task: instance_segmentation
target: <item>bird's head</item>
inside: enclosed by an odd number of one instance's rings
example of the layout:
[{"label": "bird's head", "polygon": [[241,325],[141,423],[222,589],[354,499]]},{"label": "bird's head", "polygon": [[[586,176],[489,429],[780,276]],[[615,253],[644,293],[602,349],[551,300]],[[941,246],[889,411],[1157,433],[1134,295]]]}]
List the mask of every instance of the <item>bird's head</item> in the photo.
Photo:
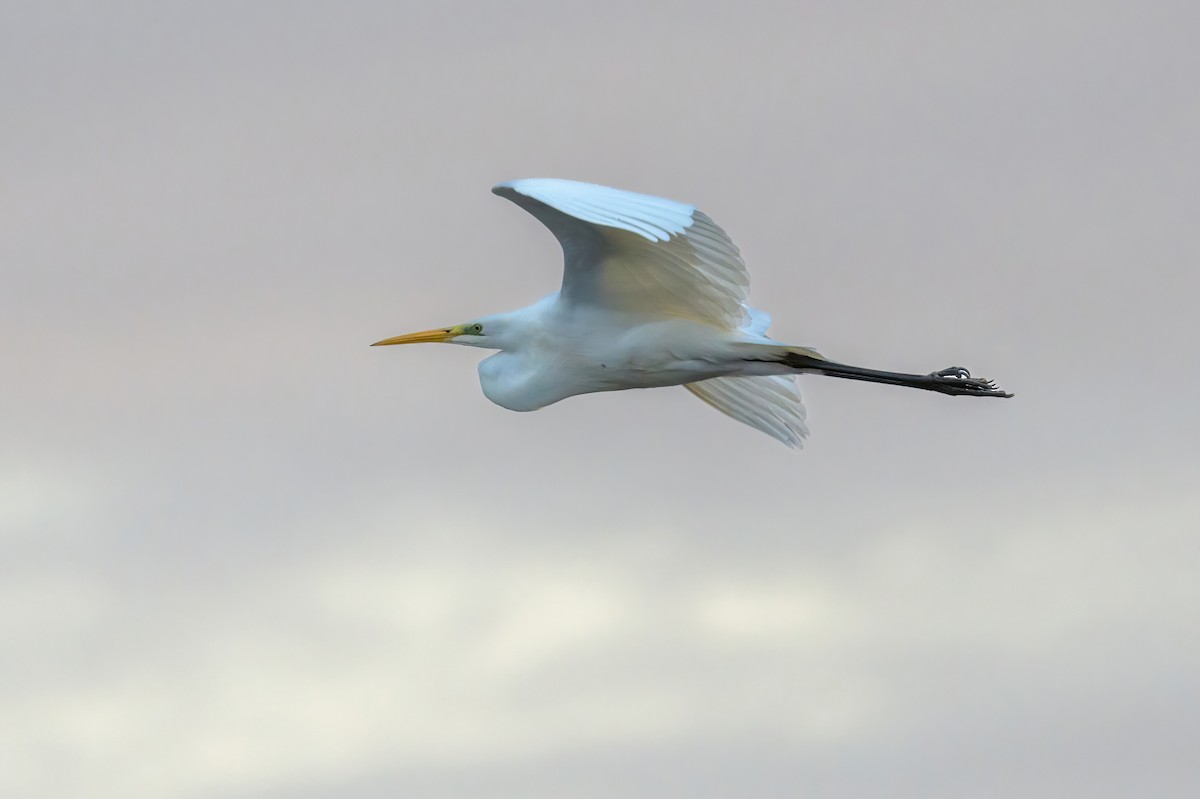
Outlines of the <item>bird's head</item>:
[{"label": "bird's head", "polygon": [[495,348],[499,346],[488,336],[494,326],[485,320],[481,320],[448,327],[438,328],[400,335],[376,342],[370,346],[381,346],[420,343],[448,343],[487,348]]}]

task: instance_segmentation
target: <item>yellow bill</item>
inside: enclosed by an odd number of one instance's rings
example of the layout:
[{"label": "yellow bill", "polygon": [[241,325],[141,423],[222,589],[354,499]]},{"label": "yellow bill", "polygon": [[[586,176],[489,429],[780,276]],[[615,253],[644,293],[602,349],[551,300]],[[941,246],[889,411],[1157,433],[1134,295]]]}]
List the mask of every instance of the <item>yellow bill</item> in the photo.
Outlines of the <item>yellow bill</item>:
[{"label": "yellow bill", "polygon": [[452,328],[440,328],[405,334],[389,338],[376,342],[370,346],[379,346],[420,343],[445,342],[461,334],[460,328],[454,327]]}]

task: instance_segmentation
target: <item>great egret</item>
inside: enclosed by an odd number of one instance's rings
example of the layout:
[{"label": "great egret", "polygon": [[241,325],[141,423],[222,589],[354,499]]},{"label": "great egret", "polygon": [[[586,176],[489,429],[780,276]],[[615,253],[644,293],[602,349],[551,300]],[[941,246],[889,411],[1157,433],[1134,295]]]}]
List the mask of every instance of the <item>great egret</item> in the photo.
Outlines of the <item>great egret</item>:
[{"label": "great egret", "polygon": [[770,316],[748,305],[748,272],[736,246],[710,218],[691,205],[597,185],[558,179],[527,179],[498,184],[492,191],[524,208],[549,228],[563,247],[565,263],[561,290],[523,309],[482,317],[462,324],[387,338],[372,346],[440,342],[499,350],[478,365],[482,390],[490,401],[514,411],[531,411],[582,393],[680,385],[718,410],[795,448],[807,436],[806,415],[794,375],[809,373],[923,389],[951,395],[1011,397],[991,381],[972,377],[966,369],[954,367],[924,375],[872,370],[830,361],[811,348],[786,345],[766,336]]}]

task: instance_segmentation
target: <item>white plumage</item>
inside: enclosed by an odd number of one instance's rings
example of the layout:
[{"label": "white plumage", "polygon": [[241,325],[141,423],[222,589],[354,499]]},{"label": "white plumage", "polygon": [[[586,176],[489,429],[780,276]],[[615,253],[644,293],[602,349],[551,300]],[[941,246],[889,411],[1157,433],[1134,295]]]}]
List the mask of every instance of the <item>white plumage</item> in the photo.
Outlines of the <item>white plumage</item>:
[{"label": "white plumage", "polygon": [[487,398],[512,410],[534,410],[578,393],[682,385],[714,408],[791,446],[800,446],[808,433],[802,400],[793,376],[805,372],[907,386],[959,395],[1012,396],[956,367],[926,376],[876,371],[830,362],[810,348],[785,345],[766,336],[770,316],[748,305],[749,275],[737,248],[721,228],[695,207],[671,200],[585,183],[555,179],[528,179],[499,184],[492,190],[530,212],[556,236],[564,250],[564,275],[560,291],[528,307],[459,325],[392,337],[376,344],[447,342],[500,350],[480,364],[481,385]]},{"label": "white plumage", "polygon": [[749,276],[736,246],[711,219],[688,204],[596,185],[556,179],[532,179],[499,184],[492,191],[520,205],[545,224],[563,245],[565,262],[562,298],[568,302],[588,304],[625,312],[643,312],[653,316],[677,316],[713,324],[738,326],[745,319]]}]

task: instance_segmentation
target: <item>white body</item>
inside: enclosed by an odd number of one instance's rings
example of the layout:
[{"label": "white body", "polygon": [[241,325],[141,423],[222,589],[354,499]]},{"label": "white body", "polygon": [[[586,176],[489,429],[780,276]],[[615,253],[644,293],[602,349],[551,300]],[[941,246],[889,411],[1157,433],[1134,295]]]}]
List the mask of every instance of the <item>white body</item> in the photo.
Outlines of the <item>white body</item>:
[{"label": "white body", "polygon": [[689,384],[718,377],[783,375],[787,370],[779,364],[745,361],[743,343],[775,343],[743,330],[722,329],[685,319],[654,319],[596,308],[570,306],[557,293],[519,312],[481,319],[486,329],[502,322],[506,340],[511,331],[513,343],[480,363],[479,372],[483,392],[492,402],[514,411],[532,411],[577,394],[637,388],[652,388]]}]

